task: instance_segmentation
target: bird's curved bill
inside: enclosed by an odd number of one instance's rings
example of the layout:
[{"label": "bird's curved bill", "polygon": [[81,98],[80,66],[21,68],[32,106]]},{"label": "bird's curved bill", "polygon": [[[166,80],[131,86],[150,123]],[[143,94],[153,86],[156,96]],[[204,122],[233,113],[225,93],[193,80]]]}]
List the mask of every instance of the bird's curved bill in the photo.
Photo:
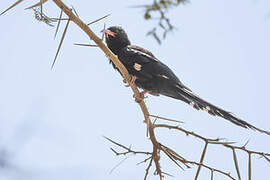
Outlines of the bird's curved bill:
[{"label": "bird's curved bill", "polygon": [[106,37],[109,38],[109,35],[113,37],[115,37],[115,33],[109,30],[103,30],[100,32],[105,33]]}]

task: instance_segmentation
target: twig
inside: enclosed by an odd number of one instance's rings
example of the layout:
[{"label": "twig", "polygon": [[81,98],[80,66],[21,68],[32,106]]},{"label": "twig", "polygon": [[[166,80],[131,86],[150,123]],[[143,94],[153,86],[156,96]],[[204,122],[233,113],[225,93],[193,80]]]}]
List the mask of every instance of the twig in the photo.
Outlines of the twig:
[{"label": "twig", "polygon": [[203,164],[193,161],[187,161],[187,163],[193,164],[198,166],[202,165],[201,166],[206,168],[210,170],[210,171],[217,172],[226,176],[233,180],[237,180],[235,178],[230,175],[230,173],[227,173],[223,171],[219,170],[215,168],[213,168],[207,165]]},{"label": "twig", "polygon": [[232,148],[233,154],[233,158],[236,170],[238,177],[239,180],[241,180],[241,177],[238,163],[237,158],[237,156],[234,148]]},{"label": "twig", "polygon": [[173,126],[165,124],[156,124],[155,123],[154,128],[165,128],[178,130],[183,132],[187,135],[191,135],[198,138],[203,140],[205,141],[209,140],[207,141],[212,141],[212,142],[220,140],[218,139],[208,139],[198,134],[191,131],[189,131],[179,127],[180,126]]},{"label": "twig", "polygon": [[214,175],[214,171],[212,169],[211,171],[211,180],[213,180]]},{"label": "twig", "polygon": [[165,153],[168,153],[174,160],[179,161],[184,165],[187,167],[185,168],[190,168],[186,162],[186,159],[181,156],[177,153],[168,147],[167,147],[163,145],[161,145],[161,148],[163,152],[166,151]]},{"label": "twig", "polygon": [[[201,156],[200,163],[201,164],[202,164],[205,156],[208,145],[208,142],[206,141],[203,151]],[[201,165],[199,165],[196,173],[195,180],[197,180],[201,169]]]},{"label": "twig", "polygon": [[173,156],[165,150],[166,149],[161,148],[164,153],[174,162],[177,166],[183,170],[185,169],[173,158],[175,157],[171,157]]},{"label": "twig", "polygon": [[136,164],[137,165],[141,165],[139,164],[146,163],[148,160],[152,159],[152,156],[149,157],[142,161]]},{"label": "twig", "polygon": [[146,180],[149,172],[150,167],[152,166],[153,156],[151,156],[151,159],[145,171],[145,173],[144,180]]},{"label": "twig", "polygon": [[121,153],[119,153],[117,152],[111,148],[112,151],[117,155],[125,155],[129,153],[138,154],[142,154],[151,155],[153,154],[149,152],[139,151],[134,151],[130,149],[132,148],[129,148],[121,144],[116,142],[105,136],[103,136],[103,137],[112,143],[128,151]]}]

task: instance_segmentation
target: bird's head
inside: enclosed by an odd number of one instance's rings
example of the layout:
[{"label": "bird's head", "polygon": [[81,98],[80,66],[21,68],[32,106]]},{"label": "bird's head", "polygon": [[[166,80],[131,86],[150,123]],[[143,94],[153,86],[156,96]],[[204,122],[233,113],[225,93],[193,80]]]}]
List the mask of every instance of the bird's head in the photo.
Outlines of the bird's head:
[{"label": "bird's head", "polygon": [[105,34],[106,38],[106,43],[108,47],[113,53],[117,55],[118,52],[123,48],[131,44],[126,33],[120,26],[113,26],[105,30],[100,31],[103,32]]}]

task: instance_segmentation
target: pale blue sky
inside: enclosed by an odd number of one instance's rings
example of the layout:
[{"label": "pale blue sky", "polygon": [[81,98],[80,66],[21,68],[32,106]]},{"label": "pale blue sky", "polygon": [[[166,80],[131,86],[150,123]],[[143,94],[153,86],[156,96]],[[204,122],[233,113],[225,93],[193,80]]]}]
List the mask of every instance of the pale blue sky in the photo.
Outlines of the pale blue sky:
[{"label": "pale blue sky", "polygon": [[[105,135],[137,150],[151,151],[151,144],[145,136],[145,126],[142,113],[133,99],[131,90],[125,87],[119,74],[108,63],[108,61],[100,49],[74,46],[73,43],[88,43],[88,37],[72,23],[69,29],[54,70],[50,69],[60,38],[53,40],[54,29],[35,20],[32,11],[22,9],[32,4],[28,1],[1,17],[0,42],[1,55],[0,66],[0,156],[6,157],[7,166],[0,169],[0,179],[7,180],[19,179],[50,180],[62,179],[69,180],[78,179],[82,180],[91,179],[143,179],[145,164],[139,166],[135,164],[145,158],[140,156],[132,156],[109,175],[110,170],[125,157],[115,157],[110,150],[111,144],[101,137]],[[194,1],[184,6],[171,10],[169,17],[178,30],[168,35],[161,46],[155,40],[144,35],[156,22],[144,22],[141,9],[127,8],[132,5],[145,4],[143,0],[123,1],[94,1],[63,1],[75,7],[80,16],[86,23],[112,12],[112,15],[104,21],[109,25],[121,25],[127,32],[132,43],[149,49],[162,61],[172,68],[182,81],[196,93],[207,100],[232,112],[248,122],[266,130],[270,130],[269,112],[270,90],[269,82],[270,52],[270,2],[265,0],[213,1],[214,0]],[[270,152],[269,137],[253,131],[240,128],[220,118],[210,116],[206,113],[197,111],[182,102],[166,97],[150,97],[145,101],[152,114],[185,121],[184,127],[208,137],[224,137],[241,145],[250,140],[249,149]],[[174,148],[182,155],[193,160],[199,160],[202,144],[196,139],[169,131],[157,131],[159,141]],[[206,163],[230,171],[235,177],[231,152],[228,150],[212,147],[207,154]],[[195,169],[183,171],[179,169],[163,155],[162,160],[162,169],[176,177],[167,179],[193,179]],[[254,180],[265,178],[270,170],[270,164],[255,156],[253,174]],[[243,179],[247,178],[247,155],[239,152],[239,158]],[[58,15],[58,9],[50,2],[44,7],[47,14]],[[103,26],[103,21],[90,27],[98,34]],[[8,7],[12,2],[2,1],[0,7],[0,12]],[[208,179],[210,172],[203,170],[200,179]],[[227,179],[217,175],[216,179]],[[149,180],[159,178],[150,176]],[[64,27],[62,23],[61,33]]]}]

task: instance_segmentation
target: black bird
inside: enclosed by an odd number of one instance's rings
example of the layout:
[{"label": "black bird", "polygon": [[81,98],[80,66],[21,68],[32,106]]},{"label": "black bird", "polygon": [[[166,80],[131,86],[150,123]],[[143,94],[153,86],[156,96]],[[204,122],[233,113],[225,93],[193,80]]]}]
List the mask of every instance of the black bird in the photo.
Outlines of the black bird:
[{"label": "black bird", "polygon": [[[132,45],[125,31],[121,27],[117,26],[114,26],[102,31],[106,36],[106,43],[108,47],[119,59],[133,77],[132,80],[138,87],[143,89],[142,95],[148,93],[155,95],[159,95],[159,94],[167,96],[184,101],[186,103],[192,105],[195,109],[200,110],[205,110],[210,114],[215,116],[216,115],[228,120],[237,125],[246,128],[250,128],[270,135],[270,132],[259,129],[252,125],[238,118],[229,112],[218,107],[204,100],[195,94],[187,87],[182,83],[169,67],[156,58],[151,52],[145,49],[138,46]],[[115,69],[119,71],[114,64],[110,61]]]}]

